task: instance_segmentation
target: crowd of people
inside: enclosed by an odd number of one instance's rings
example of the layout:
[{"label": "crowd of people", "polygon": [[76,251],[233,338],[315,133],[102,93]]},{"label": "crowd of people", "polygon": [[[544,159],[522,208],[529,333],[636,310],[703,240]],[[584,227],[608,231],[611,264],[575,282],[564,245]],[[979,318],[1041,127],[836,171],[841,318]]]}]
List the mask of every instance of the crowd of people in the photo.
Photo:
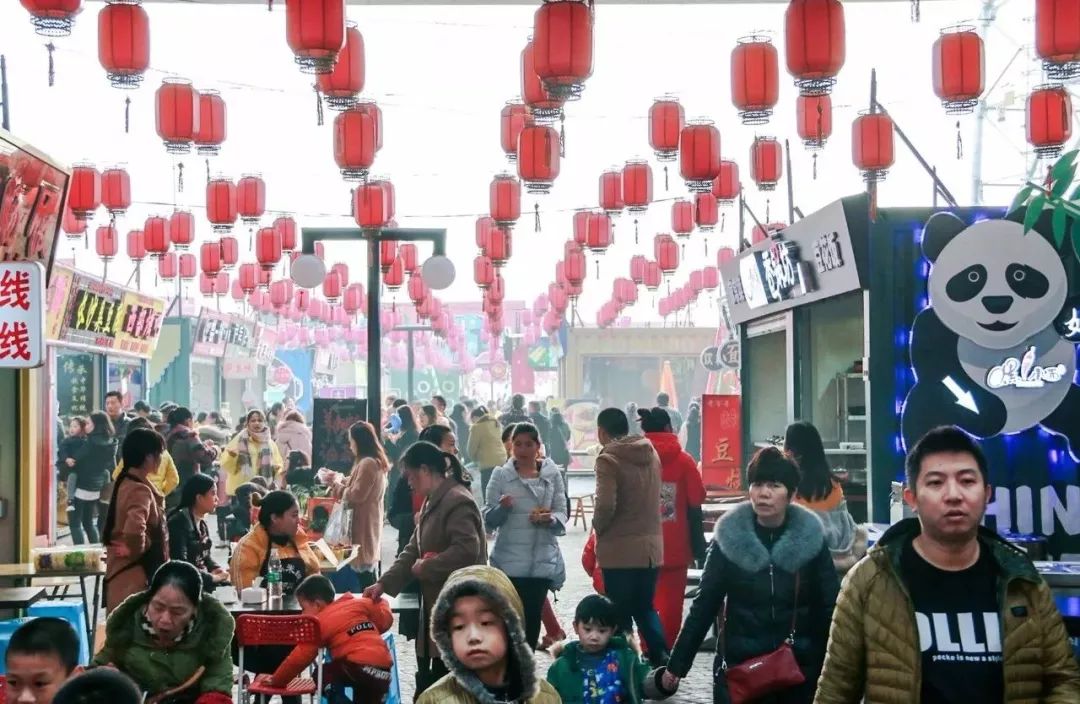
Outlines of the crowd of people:
[{"label": "crowd of people", "polygon": [[[956,428],[935,428],[907,456],[905,498],[918,514],[891,527],[869,552],[828,464],[820,433],[806,421],[789,426],[782,446],[760,449],[747,466],[748,499],[723,514],[706,542],[702,507],[707,497],[696,459],[680,438],[700,438],[700,409],[692,405],[684,416],[661,394],[652,408],[604,408],[596,417],[594,525],[580,560],[595,590],[576,607],[569,642],[550,605],[550,595],[571,579],[560,541],[569,520],[567,478],[569,429],[558,410],[516,395],[504,409],[465,400],[450,407],[441,396],[416,405],[390,398],[379,425],[359,421],[348,430],[353,463],[348,473],[310,468],[310,433],[300,413],[286,405],[248,413],[233,433],[218,415],[195,416],[187,408],[140,409],[129,419],[110,395],[105,411],[73,422],[56,466],[71,488],[73,541],[101,538],[107,552],[105,646],[93,656],[91,672],[79,674],[75,633],[66,622],[36,618],[13,635],[7,654],[9,697],[26,702],[126,702],[124,691],[178,704],[231,702],[237,658],[233,618],[212,594],[223,583],[241,590],[273,572],[304,614],[316,617],[329,655],[328,701],[379,702],[389,689],[391,656],[381,636],[394,622],[384,597],[416,592],[421,606],[416,620],[399,619],[398,632],[417,641],[416,695],[420,704],[471,702],[633,702],[675,696],[709,631],[715,627],[714,702],[833,703],[880,702],[1080,702],[1080,672],[1048,588],[1025,555],[980,525],[990,497],[986,461],[977,443]],[[309,542],[290,477],[320,482],[351,511],[350,537],[362,549],[353,566],[359,587],[339,596]],[[256,648],[245,656],[243,669],[284,687],[316,658],[317,647]],[[224,503],[236,540],[228,567],[214,561],[207,519]],[[397,559],[378,574],[384,523],[398,528]],[[699,587],[684,620],[688,569],[702,567]],[[536,649],[546,649],[556,658],[544,677],[533,660]]]}]

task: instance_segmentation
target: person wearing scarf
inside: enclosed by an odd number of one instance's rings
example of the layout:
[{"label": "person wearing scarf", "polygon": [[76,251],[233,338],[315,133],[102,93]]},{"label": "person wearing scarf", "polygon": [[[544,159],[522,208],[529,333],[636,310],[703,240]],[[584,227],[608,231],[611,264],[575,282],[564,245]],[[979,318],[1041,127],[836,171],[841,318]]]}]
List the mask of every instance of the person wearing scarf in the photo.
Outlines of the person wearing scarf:
[{"label": "person wearing scarf", "polygon": [[227,477],[226,492],[229,497],[235,496],[236,488],[257,476],[262,476],[272,482],[278,482],[284,466],[280,453],[276,445],[271,439],[265,416],[260,410],[248,411],[243,429],[226,447],[219,462]]}]

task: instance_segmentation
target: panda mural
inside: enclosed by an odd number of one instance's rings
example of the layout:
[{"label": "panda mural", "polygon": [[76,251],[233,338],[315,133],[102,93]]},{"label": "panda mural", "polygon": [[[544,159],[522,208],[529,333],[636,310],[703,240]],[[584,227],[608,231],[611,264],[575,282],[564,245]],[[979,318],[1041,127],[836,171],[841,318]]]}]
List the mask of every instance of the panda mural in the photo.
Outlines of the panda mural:
[{"label": "panda mural", "polygon": [[950,423],[979,438],[1020,432],[1038,425],[1067,438],[1073,458],[1080,458],[1080,386],[1076,386],[1077,348],[1054,324],[1068,307],[1069,285],[1066,267],[1051,241],[1048,211],[1032,231],[1024,233],[1023,210],[1004,219],[987,220],[968,225],[950,213],[938,213],[926,223],[921,250],[932,265],[928,281],[929,307],[917,314],[911,334],[911,359],[917,382],[908,395],[902,412],[902,436],[908,449],[929,429]]}]

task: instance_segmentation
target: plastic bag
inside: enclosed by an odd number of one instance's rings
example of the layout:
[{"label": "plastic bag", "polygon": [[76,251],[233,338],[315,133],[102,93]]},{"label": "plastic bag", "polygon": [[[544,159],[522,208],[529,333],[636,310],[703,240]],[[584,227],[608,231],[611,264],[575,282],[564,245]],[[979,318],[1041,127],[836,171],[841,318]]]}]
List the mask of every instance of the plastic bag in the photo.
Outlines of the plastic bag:
[{"label": "plastic bag", "polygon": [[342,502],[338,502],[334,506],[323,534],[323,538],[330,546],[351,544],[352,508],[346,508]]}]

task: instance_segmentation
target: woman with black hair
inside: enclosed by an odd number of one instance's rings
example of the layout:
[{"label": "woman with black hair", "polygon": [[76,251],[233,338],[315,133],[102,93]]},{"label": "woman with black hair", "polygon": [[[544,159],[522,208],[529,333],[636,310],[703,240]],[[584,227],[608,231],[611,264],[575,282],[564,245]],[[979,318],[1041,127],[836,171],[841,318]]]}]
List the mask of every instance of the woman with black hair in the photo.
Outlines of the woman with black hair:
[{"label": "woman with black hair", "polygon": [[392,465],[388,477],[388,489],[385,499],[385,506],[388,516],[392,511],[392,499],[398,486],[401,481],[402,473],[399,460],[408,448],[419,439],[419,430],[412,408],[407,405],[401,405],[396,410],[399,430],[395,433],[387,433],[384,438],[384,448]]},{"label": "woman with black hair", "polygon": [[418,663],[416,696],[448,672],[429,633],[431,610],[443,585],[452,572],[463,567],[486,564],[487,550],[481,516],[469,488],[471,479],[455,455],[444,451],[432,443],[420,441],[410,447],[400,460],[413,492],[425,498],[413,536],[392,565],[376,583],[364,591],[364,596],[377,600],[385,593],[396,597],[414,577],[419,581],[421,589],[421,612],[420,631],[416,649]]},{"label": "woman with black hair", "polygon": [[470,429],[465,405],[462,403],[455,403],[448,418],[454,425],[459,447],[459,454],[464,464],[467,464],[473,460],[468,452],[470,433]]},{"label": "woman with black hair", "polygon": [[287,596],[292,594],[299,583],[308,575],[320,573],[320,562],[300,525],[299,504],[290,492],[276,490],[263,495],[255,494],[251,495],[251,504],[259,509],[258,523],[237,543],[230,564],[230,580],[238,592],[252,585],[256,577],[266,577],[272,551],[276,551],[282,566],[282,591]]},{"label": "woman with black hair", "polygon": [[212,591],[218,584],[228,582],[229,578],[228,572],[211,558],[212,541],[204,517],[214,512],[218,503],[215,480],[208,475],[196,473],[186,481],[180,491],[179,505],[172,513],[168,521],[170,557],[174,560],[190,563],[199,571],[204,591]]},{"label": "woman with black hair", "polygon": [[[398,532],[398,554],[407,545],[415,527],[415,518],[422,506],[425,497],[413,492],[408,482],[401,476],[393,489],[387,514],[390,523]],[[423,429],[419,435],[419,441],[431,443],[442,450],[457,455],[456,439],[449,427],[441,425],[431,425]]]},{"label": "woman with black hair", "polygon": [[305,487],[310,489],[315,486],[316,472],[311,466],[309,456],[304,452],[300,450],[294,450],[288,453],[286,460],[286,470],[285,478],[286,486],[291,486],[296,485]]},{"label": "woman with black hair", "polygon": [[107,569],[104,581],[106,608],[111,612],[127,597],[145,589],[150,576],[169,558],[168,535],[166,529],[164,501],[149,482],[148,476],[157,470],[165,448],[163,437],[154,431],[144,428],[137,428],[128,432],[122,447],[123,469],[115,480],[101,540],[105,544]]},{"label": "woman with black hair", "polygon": [[86,542],[93,543],[99,542],[98,504],[109,497],[102,497],[102,490],[108,482],[110,471],[113,467],[117,448],[116,434],[108,415],[100,410],[90,414],[89,429],[85,442],[79,444],[67,463],[73,470],[77,478],[74,499],[74,510],[69,521],[73,543],[79,545]]},{"label": "woman with black hair", "polygon": [[696,462],[700,462],[702,453],[701,442],[701,413],[700,406],[695,403],[691,403],[688,409],[684,425],[685,434],[686,440],[685,449]]},{"label": "woman with black hair", "polygon": [[93,657],[92,665],[113,667],[130,677],[153,701],[167,700],[172,704],[192,704],[196,702],[226,702],[232,700],[233,674],[229,651],[235,626],[232,616],[220,602],[204,593],[200,574],[190,563],[177,561],[163,563],[154,573],[148,589],[130,596],[108,617],[104,647]]},{"label": "woman with black hair", "polygon": [[564,468],[568,467],[571,459],[568,446],[571,435],[570,429],[564,417],[558,408],[551,408],[550,423],[551,427],[550,442],[546,448],[548,456],[558,465]]},{"label": "woman with black hair", "polygon": [[374,427],[365,421],[357,421],[349,429],[349,446],[355,460],[349,476],[342,479],[334,486],[334,492],[352,512],[352,521],[349,528],[352,542],[359,550],[356,560],[352,567],[359,575],[360,587],[365,588],[375,582],[375,571],[380,555],[384,512],[384,503],[389,467],[389,462],[379,441]]}]

